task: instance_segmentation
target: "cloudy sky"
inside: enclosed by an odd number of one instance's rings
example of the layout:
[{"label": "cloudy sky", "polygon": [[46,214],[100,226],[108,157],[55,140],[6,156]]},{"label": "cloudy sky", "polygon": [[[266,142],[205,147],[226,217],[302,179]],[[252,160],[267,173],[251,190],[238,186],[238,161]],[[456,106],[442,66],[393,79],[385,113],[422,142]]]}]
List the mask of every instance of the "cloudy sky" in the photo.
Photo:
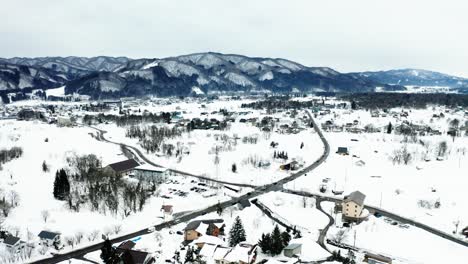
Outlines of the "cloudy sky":
[{"label": "cloudy sky", "polygon": [[0,57],[70,56],[95,56],[100,55],[155,58],[173,56],[197,52],[212,51],[267,57],[281,57],[293,60],[309,66],[328,66],[344,72],[370,70],[382,70],[396,68],[419,68],[439,71],[468,78],[468,1],[463,0],[298,0],[117,0],[15,0],[3,2],[0,11]]}]

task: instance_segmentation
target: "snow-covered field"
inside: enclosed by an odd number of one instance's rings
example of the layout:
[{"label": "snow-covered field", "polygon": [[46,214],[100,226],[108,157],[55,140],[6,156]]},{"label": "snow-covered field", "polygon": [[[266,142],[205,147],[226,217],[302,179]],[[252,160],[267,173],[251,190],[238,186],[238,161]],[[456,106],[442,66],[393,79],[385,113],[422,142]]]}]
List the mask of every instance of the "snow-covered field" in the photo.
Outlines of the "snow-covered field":
[{"label": "snow-covered field", "polygon": [[[453,138],[447,135],[449,122],[455,118],[465,125],[466,117],[463,112],[438,107],[423,110],[407,109],[393,109],[386,116],[372,117],[368,110],[333,109],[328,113],[316,115],[318,125],[330,121],[339,125],[351,124],[362,128],[369,124],[381,131],[376,133],[323,132],[331,147],[330,157],[307,176],[286,184],[285,188],[319,193],[319,185],[327,184],[326,195],[332,195],[332,190],[343,190],[345,195],[357,189],[366,195],[366,203],[423,223],[451,234],[458,222],[458,231],[468,225],[468,201],[465,196],[468,166],[468,137],[463,135]],[[148,200],[142,211],[126,217],[94,212],[85,207],[78,212],[70,212],[66,202],[56,200],[52,195],[55,172],[67,165],[66,158],[75,153],[81,155],[94,153],[102,160],[104,165],[127,159],[118,145],[96,140],[96,130],[86,126],[63,127],[38,121],[0,120],[0,148],[22,147],[24,155],[2,165],[0,172],[0,190],[6,199],[11,199],[13,191],[18,195],[18,206],[13,208],[1,226],[27,242],[37,241],[37,234],[43,230],[60,232],[65,239],[82,233],[84,238],[75,248],[84,246],[100,240],[100,235],[94,240],[88,238],[93,233],[116,235],[137,231],[171,218],[160,211],[162,205],[172,205],[175,213],[194,211],[230,199],[228,190],[212,185],[198,185],[199,181],[193,178],[170,175],[167,181],[159,186],[157,193]],[[300,110],[294,118],[289,111],[268,112],[239,107],[243,103],[250,103],[253,99],[231,100],[222,98],[214,101],[162,99],[140,100],[123,102],[123,110],[135,113],[179,112],[181,119],[223,119],[221,108],[235,113],[226,130],[194,130],[164,142],[184,146],[186,151],[182,158],[146,152],[137,140],[126,137],[126,129],[110,122],[93,125],[108,132],[104,135],[108,140],[137,147],[152,161],[163,166],[227,182],[260,185],[275,182],[291,174],[279,166],[296,159],[303,167],[317,160],[323,151],[323,145],[316,133],[301,120],[306,112]],[[368,221],[352,227],[350,235],[355,229],[358,237],[356,247],[394,257],[402,263],[462,263],[468,253],[466,248],[416,228],[403,229],[371,216]],[[328,222],[328,218],[315,208],[315,201],[279,192],[272,192],[257,198],[285,221],[302,229],[303,237],[293,242],[303,243],[301,259],[311,261],[322,259],[330,255],[316,243],[320,231]],[[232,207],[224,210],[221,216],[215,213],[204,215],[198,219],[223,218],[228,231],[236,216],[240,216],[247,232],[247,242],[256,244],[263,233],[272,231],[275,223],[254,206],[242,210]],[[174,227],[140,237],[135,248],[156,254],[159,263],[172,258],[175,251],[180,249],[184,237],[176,232],[182,230],[187,223],[180,223]],[[415,138],[386,133],[389,122],[395,127],[404,121],[416,125],[428,125],[440,131],[442,135],[419,135]],[[404,147],[412,154],[408,165],[392,163],[395,151]],[[55,103],[58,114],[73,113],[82,103]],[[276,126],[269,132],[264,132],[257,124],[265,116],[275,119]],[[44,103],[39,101],[26,101],[7,106],[11,108],[33,108]],[[291,126],[294,121],[301,129],[296,133],[285,133],[281,125]],[[249,163],[250,158],[270,164],[262,168],[256,167]],[[288,160],[274,159],[274,152],[287,152]],[[336,154],[338,147],[348,147],[348,157]],[[100,263],[99,251],[85,256]],[[119,107],[114,107],[105,114],[119,114]],[[99,114],[82,110],[77,113],[78,119],[85,114]],[[327,234],[332,238],[339,228],[334,226]],[[6,256],[12,255],[1,245],[0,254]],[[446,150],[440,155],[440,142],[446,142]],[[42,257],[38,247],[32,255],[36,259]],[[44,160],[50,168],[48,172],[41,171]],[[195,192],[192,187],[202,187],[207,192]],[[324,210],[331,211],[331,204],[324,203]],[[240,122],[240,119],[254,119],[258,122]],[[346,242],[352,244],[354,234],[348,236]],[[256,143],[244,141],[245,137],[256,139]],[[308,101],[311,97],[293,99],[299,101]],[[394,113],[408,112],[408,118]],[[61,253],[71,250],[71,246],[65,246]],[[48,256],[56,250],[50,249],[44,256]],[[44,220],[44,211],[48,211],[49,217]],[[250,192],[250,188],[244,188],[241,193]],[[270,257],[260,254],[259,259]],[[238,168],[233,173],[232,164]],[[276,147],[271,146],[272,142],[278,143]],[[443,113],[443,117],[432,117]]]}]

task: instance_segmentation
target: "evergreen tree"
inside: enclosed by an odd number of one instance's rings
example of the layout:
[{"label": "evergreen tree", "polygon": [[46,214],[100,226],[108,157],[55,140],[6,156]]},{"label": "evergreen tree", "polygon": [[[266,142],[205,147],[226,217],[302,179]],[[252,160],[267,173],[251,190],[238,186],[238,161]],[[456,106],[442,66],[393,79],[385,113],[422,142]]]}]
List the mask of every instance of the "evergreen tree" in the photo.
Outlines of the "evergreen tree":
[{"label": "evergreen tree", "polygon": [[59,171],[57,171],[56,174],[54,182],[53,191],[54,198],[59,199],[60,193],[60,178]]},{"label": "evergreen tree", "polygon": [[237,166],[234,162],[232,165],[232,172],[235,173],[237,172]]},{"label": "evergreen tree", "polygon": [[43,173],[44,172],[48,172],[49,171],[48,166],[45,161],[43,161],[42,166]]},{"label": "evergreen tree", "polygon": [[229,245],[232,247],[233,247],[241,242],[246,241],[246,234],[240,218],[241,217],[237,216],[233,225],[233,226],[230,231],[229,241]]},{"label": "evergreen tree", "polygon": [[69,196],[70,190],[70,183],[69,183],[67,174],[66,174],[65,170],[61,169],[61,170],[56,172],[56,175],[54,183],[53,192],[54,198],[55,198],[59,200],[64,200]]},{"label": "evergreen tree", "polygon": [[283,242],[283,240],[278,225],[276,225],[271,235],[271,241],[272,239],[271,248],[271,253],[272,255],[276,255],[280,254],[284,247]]},{"label": "evergreen tree", "polygon": [[262,234],[261,238],[258,243],[258,245],[261,249],[263,253],[267,254],[271,253],[271,243],[272,243],[270,234],[268,233],[266,234]]},{"label": "evergreen tree", "polygon": [[115,264],[118,262],[118,258],[116,254],[115,250],[112,246],[111,241],[110,243],[109,239],[106,239],[102,248],[101,249],[101,254],[100,256],[104,263],[107,264]]},{"label": "evergreen tree", "polygon": [[392,129],[392,125],[390,121],[387,127],[387,134],[391,134],[393,127]]},{"label": "evergreen tree", "polygon": [[186,254],[185,261],[184,263],[193,263],[194,261],[194,255],[193,257],[194,253],[193,250],[191,246],[188,246]]},{"label": "evergreen tree", "polygon": [[223,211],[223,209],[220,203],[221,202],[218,202],[216,212],[217,210],[218,215],[221,215]]},{"label": "evergreen tree", "polygon": [[304,147],[304,143],[302,142],[301,141],[300,149],[302,149]]},{"label": "evergreen tree", "polygon": [[289,232],[285,231],[284,230],[281,234],[283,245],[285,248],[288,245],[291,239],[291,234],[290,236]]},{"label": "evergreen tree", "polygon": [[357,105],[355,101],[353,100],[351,103],[351,109],[356,110],[357,109]]}]

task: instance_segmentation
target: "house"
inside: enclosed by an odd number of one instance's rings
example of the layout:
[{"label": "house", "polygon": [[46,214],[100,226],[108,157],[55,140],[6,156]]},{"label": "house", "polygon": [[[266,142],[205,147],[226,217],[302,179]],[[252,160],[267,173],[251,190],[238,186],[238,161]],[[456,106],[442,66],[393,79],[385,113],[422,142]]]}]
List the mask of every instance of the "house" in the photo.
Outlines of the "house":
[{"label": "house", "polygon": [[293,257],[301,254],[302,246],[302,244],[294,243],[292,243],[285,247],[283,251],[284,256],[289,257]]},{"label": "house", "polygon": [[291,162],[284,164],[280,165],[280,169],[283,170],[294,170],[298,169],[299,166],[297,161],[291,161]]},{"label": "house", "polygon": [[338,149],[336,153],[342,155],[349,155],[348,148],[346,147],[338,147]]},{"label": "house", "polygon": [[239,201],[238,205],[238,209],[241,210],[245,208],[250,207],[251,205],[248,199],[243,199]]},{"label": "house", "polygon": [[134,168],[133,171],[135,177],[141,180],[145,179],[146,180],[153,180],[155,179],[161,182],[164,181],[165,177],[167,174],[167,168],[157,167],[147,164],[143,164]]},{"label": "house", "polygon": [[164,205],[161,207],[161,211],[163,211],[163,213],[171,215],[173,212],[173,206],[171,205]]},{"label": "house", "polygon": [[390,264],[392,263],[392,259],[391,258],[380,255],[370,253],[366,253],[363,260],[365,263],[374,264]]},{"label": "house", "polygon": [[203,235],[192,242],[200,249],[202,249],[205,245],[220,245],[224,244],[224,240],[218,237],[209,235]]},{"label": "house", "polygon": [[185,241],[192,241],[203,235],[219,236],[224,234],[224,219],[212,219],[210,220],[198,220],[192,221],[188,223],[184,230],[184,237]]},{"label": "house", "polygon": [[119,258],[118,264],[151,264],[155,263],[155,260],[153,256],[147,252],[139,251],[138,250],[119,248],[120,247],[116,248],[116,252]]},{"label": "house", "polygon": [[9,236],[5,238],[3,242],[8,249],[14,251],[18,250],[20,247],[22,243],[20,239],[20,238],[13,236]]},{"label": "house", "polygon": [[132,159],[128,159],[128,160],[121,161],[116,163],[114,163],[107,165],[104,169],[121,176],[127,176],[133,173],[133,170],[140,165],[136,160]]},{"label": "house", "polygon": [[41,243],[50,247],[50,246],[60,244],[60,233],[58,233],[47,231],[41,231],[38,235],[41,241]]},{"label": "house", "polygon": [[342,204],[342,210],[343,218],[344,220],[360,222],[368,215],[363,215],[363,214],[365,195],[359,191],[355,191],[344,197]]},{"label": "house", "polygon": [[117,248],[124,249],[124,250],[127,249],[132,249],[136,244],[136,243],[130,240],[128,240],[126,241],[121,243]]},{"label": "house", "polygon": [[229,251],[226,255],[223,260],[224,263],[247,264],[251,264],[255,262],[257,254],[257,245],[252,245],[245,243],[242,242],[237,245]]},{"label": "house", "polygon": [[217,247],[212,257],[216,264],[228,264],[224,259],[227,254],[228,254],[231,249],[232,248],[226,247],[217,246]]}]

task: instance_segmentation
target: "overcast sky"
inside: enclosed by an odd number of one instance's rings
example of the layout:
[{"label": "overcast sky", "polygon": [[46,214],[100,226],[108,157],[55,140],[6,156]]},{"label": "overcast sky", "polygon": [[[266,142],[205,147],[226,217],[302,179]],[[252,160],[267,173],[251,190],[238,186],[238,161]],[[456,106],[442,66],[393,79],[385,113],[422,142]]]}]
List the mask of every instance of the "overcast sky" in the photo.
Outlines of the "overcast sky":
[{"label": "overcast sky", "polygon": [[343,72],[400,68],[419,68],[439,71],[468,78],[468,0],[460,0],[277,0],[91,0],[13,0],[3,2],[0,9],[0,57],[70,56],[95,56],[99,55],[158,58],[198,52],[211,51],[266,57],[282,57],[310,66],[328,66]]}]

